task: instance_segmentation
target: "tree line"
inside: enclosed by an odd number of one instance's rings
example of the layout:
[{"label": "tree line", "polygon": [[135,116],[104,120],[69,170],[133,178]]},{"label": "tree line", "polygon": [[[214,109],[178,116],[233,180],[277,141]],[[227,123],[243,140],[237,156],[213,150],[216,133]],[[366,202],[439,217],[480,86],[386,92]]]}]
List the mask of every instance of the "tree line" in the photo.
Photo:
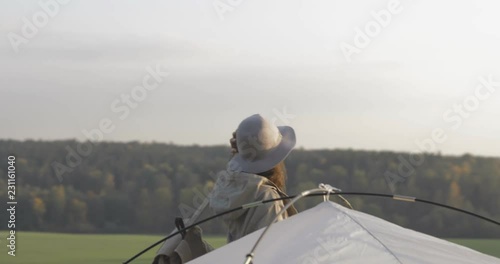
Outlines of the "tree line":
[{"label": "tree line", "polygon": [[[4,157],[0,165],[0,197],[1,201],[7,201],[7,156],[16,155],[16,199],[18,203],[16,226],[19,230],[29,230],[59,232],[126,233],[167,233],[174,227],[175,216],[189,216],[208,194],[214,183],[216,173],[224,168],[230,157],[229,146],[181,146],[172,144],[131,142],[124,143],[103,142],[93,145],[91,152],[68,170],[60,170],[62,166],[67,166],[68,153],[82,143],[74,140],[56,141],[26,141],[0,140],[0,157]],[[454,156],[445,156],[438,153],[426,153],[419,156],[421,162],[414,164],[415,154],[384,151],[362,151],[346,149],[324,150],[295,149],[286,161],[287,175],[287,193],[292,194],[326,183],[346,191],[370,192],[408,195],[457,207],[500,220],[500,158],[480,157],[470,155]],[[467,215],[428,205],[415,203],[406,203],[380,198],[348,196],[349,200],[355,209],[380,217],[397,224],[436,236],[447,237],[500,237],[499,227]],[[226,231],[222,221],[216,220],[203,225],[204,233],[222,234]],[[306,198],[297,205],[299,211],[312,207],[320,202],[321,198]],[[1,214],[1,223],[7,223],[7,214]]]}]

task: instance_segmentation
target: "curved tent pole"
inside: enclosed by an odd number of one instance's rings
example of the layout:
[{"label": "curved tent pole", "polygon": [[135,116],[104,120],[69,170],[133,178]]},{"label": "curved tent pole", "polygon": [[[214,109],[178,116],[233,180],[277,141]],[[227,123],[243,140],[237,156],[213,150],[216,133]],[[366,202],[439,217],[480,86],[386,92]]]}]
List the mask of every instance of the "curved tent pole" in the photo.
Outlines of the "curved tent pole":
[{"label": "curved tent pole", "polygon": [[[445,208],[467,214],[491,223],[500,226],[500,222],[484,216],[465,210],[451,206],[427,200],[414,197],[399,195],[394,195],[377,193],[359,192],[333,192],[330,190],[325,190],[323,189],[321,193],[312,193],[305,196],[305,197],[324,196],[329,194],[331,196],[345,195],[362,196],[367,196],[389,198],[400,201],[411,202],[419,202]],[[297,194],[293,196],[276,198],[272,199],[259,201],[246,204],[237,207],[206,218],[183,228],[156,242],[135,255],[122,264],[127,264],[134,260],[146,252],[163,242],[195,226],[232,212],[257,206],[276,201],[296,198]]]}]

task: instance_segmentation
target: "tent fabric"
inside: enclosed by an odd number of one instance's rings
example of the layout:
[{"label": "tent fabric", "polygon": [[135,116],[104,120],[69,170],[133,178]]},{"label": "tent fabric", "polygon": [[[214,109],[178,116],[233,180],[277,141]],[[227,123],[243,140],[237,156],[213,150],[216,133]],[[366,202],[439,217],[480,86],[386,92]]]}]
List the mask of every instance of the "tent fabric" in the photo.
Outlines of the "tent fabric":
[{"label": "tent fabric", "polygon": [[[447,263],[500,264],[500,259],[470,249],[438,238],[398,226],[382,219],[360,212],[346,208],[332,202],[327,201],[290,218],[272,225],[254,253],[253,264],[290,263],[312,264],[329,263]],[[222,263],[244,263],[245,258],[264,229],[260,229],[246,236],[227,245],[189,262],[191,264]]]}]

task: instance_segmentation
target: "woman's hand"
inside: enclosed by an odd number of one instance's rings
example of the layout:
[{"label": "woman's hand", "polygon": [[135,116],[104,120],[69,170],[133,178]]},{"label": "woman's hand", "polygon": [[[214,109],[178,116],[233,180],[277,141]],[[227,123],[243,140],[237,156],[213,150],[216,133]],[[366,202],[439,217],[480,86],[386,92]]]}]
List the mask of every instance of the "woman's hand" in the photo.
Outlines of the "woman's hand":
[{"label": "woman's hand", "polygon": [[236,132],[233,132],[232,134],[232,138],[230,140],[231,150],[231,154],[234,155],[237,153],[238,153],[236,138]]}]

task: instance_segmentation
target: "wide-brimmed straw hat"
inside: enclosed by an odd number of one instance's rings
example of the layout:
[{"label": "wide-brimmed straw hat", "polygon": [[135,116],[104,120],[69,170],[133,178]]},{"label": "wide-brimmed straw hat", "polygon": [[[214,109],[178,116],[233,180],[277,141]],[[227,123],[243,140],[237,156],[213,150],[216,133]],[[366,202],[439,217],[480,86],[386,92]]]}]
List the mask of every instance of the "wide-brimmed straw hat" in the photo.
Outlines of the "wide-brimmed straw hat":
[{"label": "wide-brimmed straw hat", "polygon": [[273,168],[287,157],[296,144],[296,140],[295,133],[292,127],[286,126],[277,126],[270,122],[259,114],[255,114],[243,120],[239,125],[236,131],[236,141],[238,151],[228,163],[228,170],[241,171],[249,173],[258,173],[265,172]]}]

